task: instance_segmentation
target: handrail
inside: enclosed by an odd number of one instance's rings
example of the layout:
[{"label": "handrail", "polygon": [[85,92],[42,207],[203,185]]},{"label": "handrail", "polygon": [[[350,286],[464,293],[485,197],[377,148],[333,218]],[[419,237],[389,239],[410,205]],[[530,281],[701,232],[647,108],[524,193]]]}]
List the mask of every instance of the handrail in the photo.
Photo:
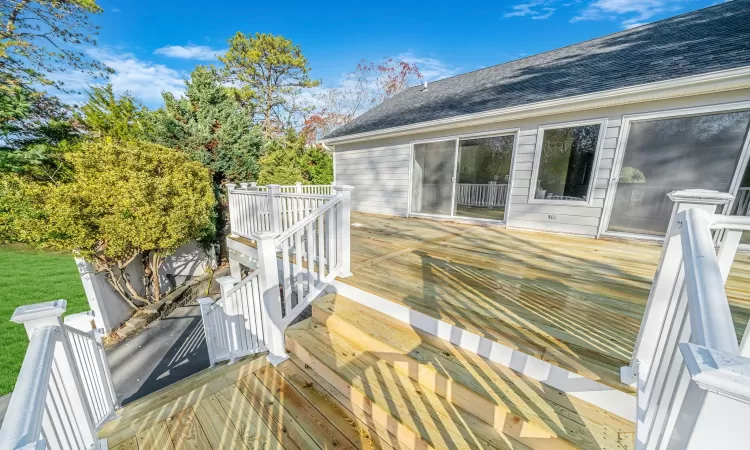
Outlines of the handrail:
[{"label": "handrail", "polygon": [[[223,295],[222,299],[227,298],[234,293],[250,282],[257,276],[260,274],[260,269],[256,269],[243,278],[239,283],[235,285]],[[219,301],[213,304],[216,305]]]},{"label": "handrail", "polygon": [[275,193],[275,197],[284,198],[293,198],[316,199],[329,199],[334,197],[336,195],[316,194],[299,193],[283,192]]},{"label": "handrail", "polygon": [[692,333],[691,338],[692,342],[703,346],[732,353],[738,353],[739,349],[724,284],[710,229],[711,221],[710,213],[700,209],[690,209],[684,212],[684,219],[681,224],[682,244],[684,259],[685,276]]},{"label": "handrail", "polygon": [[312,211],[304,218],[282,233],[276,238],[276,242],[280,243],[289,238],[295,233],[314,221],[324,213],[338,204],[342,201],[341,197],[333,197],[332,200]]},{"label": "handrail", "polygon": [[31,335],[29,344],[8,409],[11,413],[6,415],[0,435],[0,450],[11,450],[25,448],[45,448],[46,444],[41,437],[42,425],[49,382],[54,356],[54,349],[57,342],[60,338],[60,329],[56,326],[44,326],[36,329]]},{"label": "handrail", "polygon": [[711,225],[711,229],[730,229],[735,230],[750,231],[750,216],[722,215],[714,215],[713,222]]}]

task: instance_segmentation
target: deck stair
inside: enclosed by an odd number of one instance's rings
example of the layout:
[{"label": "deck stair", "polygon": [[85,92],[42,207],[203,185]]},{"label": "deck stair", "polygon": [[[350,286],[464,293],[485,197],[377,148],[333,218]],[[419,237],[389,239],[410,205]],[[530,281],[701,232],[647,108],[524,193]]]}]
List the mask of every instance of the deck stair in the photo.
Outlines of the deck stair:
[{"label": "deck stair", "polygon": [[634,424],[589,404],[435,337],[337,294],[330,294],[313,303],[313,317],[290,327],[286,332],[287,349],[292,353],[292,361],[327,380],[355,407],[367,412],[371,421],[388,429],[406,448],[571,449],[633,449]]}]

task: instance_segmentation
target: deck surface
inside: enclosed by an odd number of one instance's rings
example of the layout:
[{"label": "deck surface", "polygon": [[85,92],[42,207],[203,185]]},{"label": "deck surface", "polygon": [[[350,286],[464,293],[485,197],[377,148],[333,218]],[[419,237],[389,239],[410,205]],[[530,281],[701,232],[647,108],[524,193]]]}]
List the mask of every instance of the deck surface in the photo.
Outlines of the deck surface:
[{"label": "deck surface", "polygon": [[[647,242],[606,240],[506,229],[501,226],[481,226],[442,221],[352,213],[352,276],[343,282],[499,342],[627,392],[632,390],[619,382],[619,368],[629,362],[661,251],[661,245]],[[726,285],[737,333],[741,337],[750,315],[750,255],[740,253]]]},{"label": "deck surface", "polygon": [[239,363],[206,370],[128,405],[120,411],[121,418],[105,425],[99,436],[108,439],[108,447],[113,450],[231,449],[236,450],[262,449],[267,450],[359,449],[378,450],[397,450],[402,448],[397,439],[386,430],[364,421],[366,417],[354,413],[343,398],[344,404],[335,389],[309,369],[292,359],[274,368],[267,363],[264,353]]}]

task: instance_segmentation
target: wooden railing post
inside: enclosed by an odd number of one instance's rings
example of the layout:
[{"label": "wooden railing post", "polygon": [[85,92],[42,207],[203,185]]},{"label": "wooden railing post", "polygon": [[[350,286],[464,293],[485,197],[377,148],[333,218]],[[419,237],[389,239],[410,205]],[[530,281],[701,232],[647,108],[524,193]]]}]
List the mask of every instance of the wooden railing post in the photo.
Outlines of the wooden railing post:
[{"label": "wooden railing post", "polygon": [[229,215],[230,235],[237,238],[237,234],[235,232],[237,228],[237,209],[235,204],[233,200],[233,192],[236,186],[237,185],[229,183],[225,185],[227,190],[227,198],[229,211]]},{"label": "wooden railing post", "polygon": [[269,220],[271,231],[277,235],[281,233],[281,212],[279,208],[278,196],[281,186],[277,184],[272,184],[267,186],[268,188],[268,202]]},{"label": "wooden railing post", "polygon": [[[75,423],[86,445],[92,445],[98,440],[92,412],[85,397],[85,393],[80,374],[74,362],[71,348],[63,328],[61,317],[66,309],[67,303],[64,299],[55,301],[22,306],[16,309],[10,320],[16,323],[23,324],[29,337],[39,328],[53,326],[61,332],[54,350],[54,360],[62,384],[70,402],[72,416],[70,420]],[[23,406],[28,399],[12,397],[8,411],[24,411]],[[45,420],[43,427],[47,436],[55,435],[54,425]]]},{"label": "wooden railing post", "polygon": [[632,357],[630,365],[621,369],[621,378],[623,383],[632,385],[636,382],[637,368],[638,364],[644,362],[651,364],[655,355],[664,323],[672,308],[676,307],[677,301],[670,301],[674,295],[680,296],[680,292],[675,292],[674,288],[684,276],[680,230],[678,220],[678,215],[685,210],[696,208],[704,210],[712,217],[718,205],[724,205],[733,198],[731,194],[707,190],[686,190],[669,193],[669,197],[674,203],[673,211],[667,231],[659,264],[656,272]]},{"label": "wooden railing post", "polygon": [[295,185],[295,192],[299,194],[302,194],[303,192],[302,183],[300,182],[296,182]]},{"label": "wooden railing post", "polygon": [[346,185],[336,185],[332,187],[342,199],[341,206],[339,210],[339,216],[337,222],[337,236],[339,244],[338,246],[337,261],[341,263],[339,277],[347,277],[352,276],[350,260],[351,252],[351,239],[350,235],[351,221],[351,192],[355,187]]},{"label": "wooden railing post", "polygon": [[276,233],[263,233],[258,236],[257,246],[258,250],[258,262],[260,282],[263,297],[261,308],[263,319],[265,342],[268,352],[268,359],[274,366],[289,358],[285,348],[284,327],[281,306],[282,299],[281,294],[277,260]]}]

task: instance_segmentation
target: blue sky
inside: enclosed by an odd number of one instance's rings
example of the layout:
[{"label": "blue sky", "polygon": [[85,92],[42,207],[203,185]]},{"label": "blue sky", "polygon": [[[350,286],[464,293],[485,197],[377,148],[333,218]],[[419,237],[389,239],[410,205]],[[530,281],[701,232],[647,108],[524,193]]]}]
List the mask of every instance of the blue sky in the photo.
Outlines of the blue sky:
[{"label": "blue sky", "polygon": [[[105,12],[94,20],[100,26],[99,47],[90,53],[117,71],[111,80],[118,92],[128,90],[151,108],[161,105],[160,92],[164,89],[179,94],[183,85],[182,81],[197,64],[217,63],[212,55],[226,48],[226,40],[239,30],[246,33],[265,32],[283,35],[300,45],[310,62],[313,77],[323,80],[323,88],[337,86],[343,74],[352,71],[360,59],[376,60],[385,57],[399,57],[417,63],[428,81],[455,75],[608,34],[639,24],[646,23],[715,4],[716,0],[526,0],[516,2],[441,2],[387,1],[362,3],[333,0],[321,2],[258,2],[243,0],[227,0],[210,2],[193,0],[99,0]],[[66,74],[72,84],[85,82],[78,74]]]}]

